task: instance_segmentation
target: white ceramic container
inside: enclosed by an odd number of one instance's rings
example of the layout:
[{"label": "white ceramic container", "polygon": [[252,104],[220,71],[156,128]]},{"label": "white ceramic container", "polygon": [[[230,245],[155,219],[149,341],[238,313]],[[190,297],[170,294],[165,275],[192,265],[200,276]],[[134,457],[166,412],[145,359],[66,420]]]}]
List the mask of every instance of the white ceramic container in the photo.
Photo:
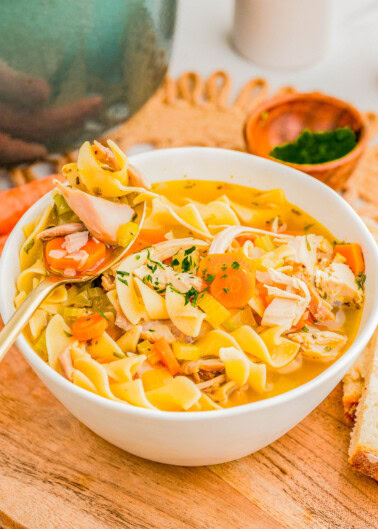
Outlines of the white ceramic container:
[{"label": "white ceramic container", "polygon": [[[115,445],[139,456],[159,462],[180,465],[203,465],[221,463],[245,456],[264,447],[290,430],[317,406],[333,389],[353,363],[373,332],[378,320],[378,254],[376,244],[364,224],[346,202],[327,186],[313,178],[284,165],[251,155],[233,151],[208,148],[179,148],[149,152],[135,156],[130,160],[153,182],[185,178],[231,182],[266,190],[281,187],[289,200],[315,217],[340,239],[359,242],[362,246],[366,262],[366,299],[360,331],[352,346],[340,359],[312,381],[282,395],[262,401],[220,411],[179,413],[148,410],[108,400],[77,387],[49,367],[34,351],[22,335],[18,339],[17,344],[28,363],[50,390],[71,413],[97,434]],[[11,234],[4,249],[0,267],[0,310],[5,323],[13,312],[14,283],[18,273],[18,250],[23,239],[22,227],[41,213],[51,199],[48,194],[32,207],[21,219]]]},{"label": "white ceramic container", "polygon": [[334,20],[332,0],[235,0],[234,22],[232,33],[232,38],[236,48],[240,53],[253,62],[261,66],[281,70],[292,70],[311,65],[324,57],[330,45]]}]

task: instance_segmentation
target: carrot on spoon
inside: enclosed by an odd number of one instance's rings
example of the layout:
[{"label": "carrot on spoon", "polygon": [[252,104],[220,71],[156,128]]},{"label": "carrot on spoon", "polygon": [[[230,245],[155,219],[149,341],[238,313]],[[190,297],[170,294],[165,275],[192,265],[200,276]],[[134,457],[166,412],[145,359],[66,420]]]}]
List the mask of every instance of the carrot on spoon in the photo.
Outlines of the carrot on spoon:
[{"label": "carrot on spoon", "polygon": [[0,235],[6,234],[10,232],[24,213],[38,200],[44,195],[55,187],[53,180],[58,179],[63,181],[63,177],[59,175],[52,175],[42,179],[38,179],[18,187],[7,190],[0,193],[0,201],[1,205],[0,212]]},{"label": "carrot on spoon", "polygon": [[91,238],[76,252],[70,253],[65,249],[65,237],[57,237],[47,242],[45,249],[45,259],[49,266],[58,270],[64,270],[71,269],[75,271],[86,271],[91,270],[106,257],[107,252],[107,248],[104,243]]}]

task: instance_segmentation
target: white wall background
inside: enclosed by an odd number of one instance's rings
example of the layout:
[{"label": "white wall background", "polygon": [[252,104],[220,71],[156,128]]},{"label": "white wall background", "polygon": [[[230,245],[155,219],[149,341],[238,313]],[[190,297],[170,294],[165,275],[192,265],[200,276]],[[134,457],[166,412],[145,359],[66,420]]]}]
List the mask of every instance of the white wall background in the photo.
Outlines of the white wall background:
[{"label": "white wall background", "polygon": [[170,70],[171,75],[175,77],[187,70],[196,70],[205,77],[218,69],[226,69],[232,76],[234,93],[247,81],[254,77],[265,76],[273,89],[286,84],[295,85],[299,90],[308,91],[317,89],[350,101],[362,110],[372,110],[378,113],[378,0],[335,0],[336,28],[333,47],[325,59],[312,67],[292,72],[277,72],[256,66],[242,57],[234,50],[230,41],[230,35],[233,17],[233,0],[180,0],[178,14],[176,36]]}]

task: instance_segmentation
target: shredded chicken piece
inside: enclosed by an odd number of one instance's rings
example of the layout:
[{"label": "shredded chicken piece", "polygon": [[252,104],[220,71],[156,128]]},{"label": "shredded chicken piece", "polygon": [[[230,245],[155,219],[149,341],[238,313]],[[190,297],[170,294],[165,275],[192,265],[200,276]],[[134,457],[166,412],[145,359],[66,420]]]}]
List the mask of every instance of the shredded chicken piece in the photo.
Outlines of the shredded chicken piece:
[{"label": "shredded chicken piece", "polygon": [[323,359],[327,361],[332,360],[338,353],[347,341],[347,336],[337,333],[329,331],[320,331],[315,328],[310,328],[308,332],[301,332],[289,334],[288,338],[301,345],[300,349],[304,355],[309,356],[315,359],[319,360]]},{"label": "shredded chicken piece", "polygon": [[187,375],[192,375],[201,371],[219,372],[223,372],[225,368],[224,363],[218,359],[202,359],[197,361],[188,361],[183,364],[180,369],[180,373]]},{"label": "shredded chicken piece", "polygon": [[87,244],[88,240],[89,232],[87,231],[81,231],[79,232],[73,233],[65,236],[62,246],[66,251],[70,254],[77,252]]},{"label": "shredded chicken piece", "polygon": [[109,244],[117,244],[117,234],[119,227],[129,222],[134,214],[134,210],[128,205],[110,201],[99,197],[90,195],[78,189],[63,185],[56,180],[57,185],[70,207],[82,221],[91,234],[98,239]]},{"label": "shredded chicken piece", "polygon": [[72,382],[72,378],[74,369],[73,366],[71,356],[70,347],[67,347],[59,356],[58,358],[64,375],[68,380]]},{"label": "shredded chicken piece", "polygon": [[155,267],[153,262],[150,264],[148,263],[134,270],[135,276],[142,280],[157,290],[162,290],[170,283],[174,288],[180,292],[185,293],[192,287],[199,291],[203,289],[205,285],[202,279],[192,274],[183,272],[181,273],[176,272],[171,268],[160,263],[160,266],[156,266],[156,269],[153,271],[150,269]]},{"label": "shredded chicken piece", "polygon": [[83,223],[68,223],[46,229],[39,233],[36,238],[38,240],[48,240],[57,237],[70,235],[75,233],[82,232],[86,230],[86,228]]},{"label": "shredded chicken piece", "polygon": [[152,254],[154,260],[163,261],[171,257],[175,254],[181,249],[187,249],[193,247],[206,247],[210,244],[208,242],[197,239],[191,238],[183,238],[181,239],[172,239],[155,244],[153,248]]},{"label": "shredded chicken piece", "polygon": [[101,284],[105,291],[110,291],[115,289],[116,287],[115,280],[115,276],[109,273],[104,273],[101,278]]},{"label": "shredded chicken piece", "polygon": [[[256,272],[256,279],[264,284],[267,289],[268,295],[274,298],[266,308],[263,315],[261,323],[264,326],[273,326],[277,325],[285,327],[289,329],[300,320],[309,303],[311,298],[307,285],[300,279],[296,277],[289,276],[270,268],[267,273],[261,272]],[[275,284],[285,288],[277,288]]]},{"label": "shredded chicken piece", "polygon": [[307,284],[308,286],[311,297],[311,300],[309,304],[309,310],[315,320],[320,321],[326,321],[335,320],[336,318],[335,314],[332,311],[332,305],[322,298],[316,288],[312,284]]},{"label": "shredded chicken piece", "polygon": [[209,392],[216,390],[222,384],[226,381],[226,376],[223,374],[216,377],[206,381],[202,382],[196,384],[198,388],[199,389],[203,391]]},{"label": "shredded chicken piece", "polygon": [[153,343],[157,341],[161,338],[165,338],[170,344],[174,342],[175,338],[170,329],[169,325],[157,320],[158,321],[153,321],[142,323],[142,328],[141,337],[143,340],[147,340]]},{"label": "shredded chicken piece", "polygon": [[319,270],[316,271],[315,280],[315,284],[321,295],[327,299],[331,304],[336,306],[352,304],[357,307],[361,305],[363,298],[363,290],[359,288],[355,280],[355,277],[351,269],[346,264],[340,263],[333,263],[323,271]]}]

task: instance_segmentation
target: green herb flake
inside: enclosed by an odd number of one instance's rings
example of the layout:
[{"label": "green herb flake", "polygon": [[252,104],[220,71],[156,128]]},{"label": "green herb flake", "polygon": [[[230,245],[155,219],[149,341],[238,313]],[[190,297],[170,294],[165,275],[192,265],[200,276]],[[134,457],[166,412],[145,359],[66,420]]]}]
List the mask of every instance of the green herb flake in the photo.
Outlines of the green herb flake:
[{"label": "green herb flake", "polygon": [[302,213],[298,210],[294,208],[292,208],[291,211],[296,215],[300,216],[301,214]]},{"label": "green herb flake", "polygon": [[105,315],[102,311],[98,311],[98,314],[104,318],[106,320],[110,322],[109,318],[106,316]]},{"label": "green herb flake", "polygon": [[330,352],[332,348],[329,346],[325,346],[325,348],[324,348],[326,352]]},{"label": "green herb flake", "polygon": [[195,246],[192,247],[184,251],[185,256],[186,255],[190,255],[194,250],[195,252],[196,248]]},{"label": "green herb flake", "polygon": [[120,277],[117,277],[117,278],[119,281],[127,286],[128,286],[128,281]]},{"label": "green herb flake", "polygon": [[180,264],[178,259],[176,258],[172,260],[171,265],[172,267],[177,266]]},{"label": "green herb flake", "polygon": [[221,266],[221,270],[224,271],[227,269],[227,265],[225,264]]},{"label": "green herb flake", "polygon": [[229,289],[225,287],[224,289],[223,287],[223,291],[227,294],[229,293]]},{"label": "green herb flake", "polygon": [[240,263],[239,263],[235,261],[231,264],[231,268],[235,269],[235,270],[240,268]]},{"label": "green herb flake", "polygon": [[363,289],[364,284],[366,280],[366,274],[365,274],[362,272],[359,272],[355,278],[355,282],[359,289]]},{"label": "green herb flake", "polygon": [[303,326],[301,330],[306,333],[309,332],[309,328],[307,326]]},{"label": "green herb flake", "polygon": [[305,231],[307,231],[312,228],[315,224],[313,223],[309,224],[307,224],[304,228]]},{"label": "green herb flake", "polygon": [[205,278],[204,276],[204,280],[207,282],[211,282],[210,283],[214,281],[215,277],[216,277],[215,274],[207,274]]},{"label": "green herb flake", "polygon": [[73,335],[72,334],[67,332],[68,331],[63,330],[65,331],[63,331],[66,336],[68,337],[72,337]]},{"label": "green herb flake", "polygon": [[251,204],[257,207],[261,206],[260,205],[259,202],[253,201],[252,200]]}]

